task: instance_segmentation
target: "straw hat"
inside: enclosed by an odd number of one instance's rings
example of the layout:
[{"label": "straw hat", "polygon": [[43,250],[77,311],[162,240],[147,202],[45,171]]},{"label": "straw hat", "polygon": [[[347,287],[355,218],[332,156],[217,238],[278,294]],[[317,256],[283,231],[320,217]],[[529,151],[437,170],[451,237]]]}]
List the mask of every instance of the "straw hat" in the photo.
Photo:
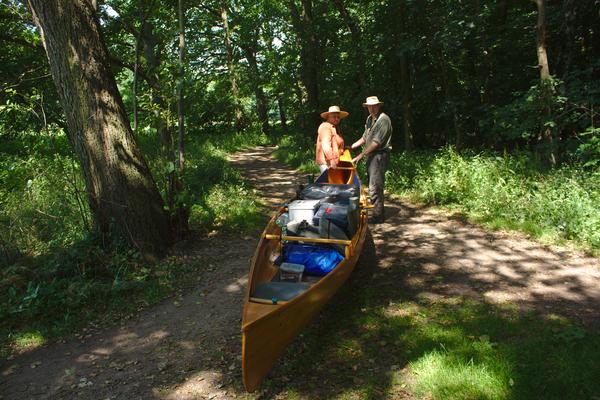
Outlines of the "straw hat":
[{"label": "straw hat", "polygon": [[365,107],[370,105],[374,105],[383,104],[383,102],[379,100],[377,96],[369,96],[371,97],[367,97],[366,102],[362,104]]},{"label": "straw hat", "polygon": [[345,111],[341,111],[339,106],[330,106],[328,110],[328,111],[321,113],[320,115],[323,119],[327,119],[329,113],[339,113],[340,115],[340,119],[346,118],[349,114],[349,113]]}]

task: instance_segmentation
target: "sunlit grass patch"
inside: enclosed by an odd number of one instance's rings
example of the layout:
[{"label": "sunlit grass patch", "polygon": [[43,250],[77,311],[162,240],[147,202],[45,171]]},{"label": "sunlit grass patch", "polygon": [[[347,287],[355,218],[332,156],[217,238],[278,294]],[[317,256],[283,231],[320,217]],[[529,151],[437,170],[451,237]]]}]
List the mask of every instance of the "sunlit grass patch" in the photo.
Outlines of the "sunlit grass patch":
[{"label": "sunlit grass patch", "polygon": [[319,169],[315,162],[315,149],[313,141],[302,134],[298,133],[294,135],[283,136],[279,141],[278,145],[278,149],[273,152],[273,156],[280,161],[297,169],[300,171],[313,174],[319,174]]},{"label": "sunlit grass patch", "polygon": [[42,345],[46,342],[46,339],[42,333],[38,331],[31,331],[29,332],[21,332],[14,334],[11,338],[14,347],[17,351],[20,350],[29,349],[34,347],[38,347]]},{"label": "sunlit grass patch", "polygon": [[241,186],[214,186],[203,199],[201,203],[192,207],[190,219],[190,223],[193,228],[210,229],[221,229],[229,231],[251,232],[259,228],[264,221],[264,218],[258,198],[254,191]]},{"label": "sunlit grass patch", "polygon": [[526,154],[502,155],[491,153],[456,152],[453,148],[448,147],[435,152],[415,152],[393,153],[390,169],[386,175],[386,188],[395,194],[406,196],[412,200],[454,208],[473,220],[485,224],[494,229],[508,229],[522,231],[548,243],[558,243],[569,241],[586,249],[596,252],[600,252],[600,175],[582,167],[569,166],[548,170],[541,168],[531,156]]},{"label": "sunlit grass patch", "polygon": [[433,399],[454,399],[458,400],[475,399],[504,399],[508,397],[511,379],[509,374],[510,368],[508,364],[496,359],[492,361],[501,364],[492,366],[484,362],[474,362],[473,359],[465,360],[458,356],[453,354],[448,351],[436,350],[421,357],[410,365],[412,373],[416,376],[415,392],[418,396],[429,397]]},{"label": "sunlit grass patch", "polygon": [[[600,395],[600,336],[592,331],[579,327],[564,317],[554,316],[543,318],[531,312],[524,312],[513,304],[492,305],[483,301],[456,296],[434,300],[416,299],[419,293],[409,295],[400,290],[379,290],[376,282],[368,281],[358,287],[345,287],[327,306],[317,321],[291,347],[284,359],[283,367],[274,373],[275,382],[268,391],[284,397],[288,391],[302,394],[303,398],[362,399],[396,398],[435,399],[582,399]],[[277,380],[280,375],[298,377],[291,382]],[[318,384],[307,385],[316,378]]]}]

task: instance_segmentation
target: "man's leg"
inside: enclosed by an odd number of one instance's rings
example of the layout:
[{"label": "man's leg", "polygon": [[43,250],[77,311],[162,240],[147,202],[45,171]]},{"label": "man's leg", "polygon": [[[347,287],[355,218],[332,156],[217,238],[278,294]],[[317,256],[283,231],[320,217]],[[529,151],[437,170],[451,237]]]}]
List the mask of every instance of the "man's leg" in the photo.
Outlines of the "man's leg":
[{"label": "man's leg", "polygon": [[384,215],[384,182],[386,162],[386,153],[376,153],[371,156],[370,155],[367,161],[367,167],[369,182],[369,194],[370,200],[374,207],[371,212],[371,219],[375,222],[379,222],[383,221]]}]

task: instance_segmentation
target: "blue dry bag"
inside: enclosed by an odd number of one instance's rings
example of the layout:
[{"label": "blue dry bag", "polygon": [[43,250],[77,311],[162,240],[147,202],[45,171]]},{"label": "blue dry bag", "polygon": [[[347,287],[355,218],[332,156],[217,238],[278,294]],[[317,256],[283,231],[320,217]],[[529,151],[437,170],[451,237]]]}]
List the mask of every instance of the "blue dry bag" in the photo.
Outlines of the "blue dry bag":
[{"label": "blue dry bag", "polygon": [[319,246],[302,244],[286,244],[284,248],[284,261],[290,263],[300,264],[304,265],[306,275],[323,276],[331,272],[344,257],[339,252],[334,249]]}]

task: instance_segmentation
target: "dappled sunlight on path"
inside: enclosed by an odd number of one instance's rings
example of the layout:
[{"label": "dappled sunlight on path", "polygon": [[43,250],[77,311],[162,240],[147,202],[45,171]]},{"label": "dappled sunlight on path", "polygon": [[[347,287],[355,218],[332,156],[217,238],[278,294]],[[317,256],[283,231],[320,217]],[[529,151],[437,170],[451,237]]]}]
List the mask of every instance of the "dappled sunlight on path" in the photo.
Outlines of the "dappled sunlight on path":
[{"label": "dappled sunlight on path", "polygon": [[381,268],[406,268],[406,285],[426,297],[464,295],[477,297],[493,303],[515,302],[528,309],[535,309],[547,315],[555,314],[573,318],[582,322],[595,325],[600,322],[597,311],[600,305],[600,263],[598,259],[562,249],[547,248],[520,235],[491,232],[452,217],[442,211],[431,208],[412,206],[393,199],[386,204],[387,223],[371,228]]},{"label": "dappled sunlight on path", "polygon": [[[257,237],[219,236],[211,238],[193,238],[172,250],[173,261],[195,264],[198,275],[173,297],[124,320],[117,326],[91,328],[62,343],[52,343],[6,361],[0,365],[0,394],[7,399],[208,399],[255,398],[244,392],[241,381],[240,321],[249,263],[258,241]],[[398,316],[411,314],[410,306],[397,306],[413,299],[422,300],[412,307],[426,307],[433,302],[472,298],[491,304],[515,303],[526,309],[536,310],[544,316],[561,316],[597,326],[600,301],[600,265],[597,259],[559,249],[547,248],[516,234],[490,232],[435,209],[411,205],[389,198],[386,204],[386,223],[371,226],[371,236],[353,276],[322,315],[334,314],[335,304],[357,299],[350,313],[369,313],[369,307],[383,307],[383,315]],[[231,161],[259,192],[270,212],[293,196],[298,184],[304,183],[306,177],[269,157],[274,148],[260,147],[230,156]],[[390,370],[402,370],[408,361],[389,352],[389,338],[380,339],[374,344],[382,346],[375,364],[373,355],[358,352],[335,368],[350,369],[359,364],[371,368],[384,384],[377,388],[394,398],[413,398],[412,394],[389,379]],[[314,388],[300,384],[300,393],[307,398],[316,398],[314,393],[329,398],[362,385],[360,378],[341,382],[339,387],[320,385],[322,379],[333,380],[340,373],[328,372],[326,366],[317,375],[300,377],[299,382],[315,381]],[[341,323],[318,318],[312,329],[332,329],[350,344],[362,333],[356,331],[338,332]],[[285,390],[294,384],[276,368],[269,379],[278,384],[270,391]],[[361,304],[361,293],[368,290],[380,293],[377,304]],[[287,352],[281,365],[299,355]],[[366,344],[372,344],[371,336],[378,332],[370,332]],[[357,328],[366,330],[370,327],[365,324]],[[304,348],[295,341],[296,350]]]},{"label": "dappled sunlight on path", "polygon": [[251,149],[246,152],[237,153],[229,157],[234,164],[243,174],[245,179],[257,189],[260,193],[262,198],[270,209],[274,208],[285,203],[295,196],[295,192],[299,184],[306,183],[306,175],[293,170],[269,156],[275,148],[271,147],[259,147],[261,148]]}]

